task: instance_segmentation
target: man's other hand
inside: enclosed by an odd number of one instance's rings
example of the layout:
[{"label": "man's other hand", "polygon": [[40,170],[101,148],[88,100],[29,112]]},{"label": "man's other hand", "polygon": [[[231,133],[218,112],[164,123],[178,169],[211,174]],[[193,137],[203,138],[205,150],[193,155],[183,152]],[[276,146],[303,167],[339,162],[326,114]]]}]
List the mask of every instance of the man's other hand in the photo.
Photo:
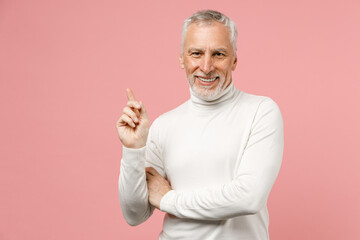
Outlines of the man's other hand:
[{"label": "man's other hand", "polygon": [[160,175],[155,169],[151,167],[147,167],[145,171],[146,171],[146,177],[148,189],[149,199],[150,204],[154,206],[155,208],[160,209],[160,202],[162,198],[168,191],[172,190],[171,186],[170,185],[167,180]]}]

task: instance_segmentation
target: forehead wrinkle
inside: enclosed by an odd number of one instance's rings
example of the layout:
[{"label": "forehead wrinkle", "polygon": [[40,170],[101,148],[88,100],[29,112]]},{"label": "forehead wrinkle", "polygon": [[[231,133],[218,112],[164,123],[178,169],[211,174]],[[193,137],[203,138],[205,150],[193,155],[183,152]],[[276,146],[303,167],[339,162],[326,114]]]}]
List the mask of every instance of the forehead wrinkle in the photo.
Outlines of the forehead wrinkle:
[{"label": "forehead wrinkle", "polygon": [[[210,49],[211,52],[227,52],[229,51],[225,48],[221,47],[222,48],[218,48]],[[190,47],[187,52],[196,51],[198,51],[205,52],[206,50],[202,48],[194,47]]]}]

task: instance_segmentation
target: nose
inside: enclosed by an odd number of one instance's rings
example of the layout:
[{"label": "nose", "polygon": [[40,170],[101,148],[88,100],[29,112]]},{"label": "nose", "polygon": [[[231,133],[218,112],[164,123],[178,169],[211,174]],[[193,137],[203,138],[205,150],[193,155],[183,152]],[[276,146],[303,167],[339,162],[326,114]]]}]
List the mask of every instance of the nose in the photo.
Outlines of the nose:
[{"label": "nose", "polygon": [[211,70],[212,72],[214,67],[213,64],[213,60],[210,54],[204,54],[204,55],[201,61],[200,65],[200,69],[203,73],[207,74],[211,72]]}]

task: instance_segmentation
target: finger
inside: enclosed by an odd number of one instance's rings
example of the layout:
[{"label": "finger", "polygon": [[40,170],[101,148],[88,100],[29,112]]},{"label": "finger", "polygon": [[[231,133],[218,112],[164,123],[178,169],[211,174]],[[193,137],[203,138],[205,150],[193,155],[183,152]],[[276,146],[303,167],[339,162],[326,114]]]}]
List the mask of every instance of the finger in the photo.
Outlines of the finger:
[{"label": "finger", "polygon": [[130,88],[128,88],[126,89],[127,93],[127,96],[128,100],[133,101],[135,100],[134,94]]},{"label": "finger", "polygon": [[154,176],[154,170],[156,173],[156,170],[152,167],[147,167],[145,170],[147,174],[151,174],[149,175]]},{"label": "finger", "polygon": [[156,175],[160,175],[153,167],[150,167],[146,168],[146,171],[152,175],[155,176]]},{"label": "finger", "polygon": [[139,102],[138,101],[130,100],[127,102],[127,106],[131,108],[138,109],[140,110],[141,108],[141,106]]},{"label": "finger", "polygon": [[127,104],[128,107],[133,108],[133,110],[138,118],[139,116],[140,118],[140,114],[139,110],[141,110],[141,105],[136,101],[128,101]]},{"label": "finger", "polygon": [[117,120],[116,125],[116,127],[123,126],[121,125],[125,125],[128,123],[124,122],[124,121],[122,117],[122,114],[121,117]]},{"label": "finger", "polygon": [[146,167],[145,170],[146,174],[150,174],[153,175],[150,173],[150,169],[152,169],[152,167]]},{"label": "finger", "polygon": [[132,128],[136,127],[135,123],[133,121],[128,115],[124,114],[121,116],[121,121],[119,122],[125,123],[131,127],[134,127]]},{"label": "finger", "polygon": [[146,172],[146,180],[148,180],[152,177],[153,177],[150,173]]},{"label": "finger", "polygon": [[140,112],[142,117],[147,118],[149,118],[147,116],[147,112],[142,102],[143,101],[139,101],[139,103],[141,107]]},{"label": "finger", "polygon": [[140,122],[139,121],[134,111],[129,107],[125,107],[123,110],[123,113],[127,115],[136,123]]}]

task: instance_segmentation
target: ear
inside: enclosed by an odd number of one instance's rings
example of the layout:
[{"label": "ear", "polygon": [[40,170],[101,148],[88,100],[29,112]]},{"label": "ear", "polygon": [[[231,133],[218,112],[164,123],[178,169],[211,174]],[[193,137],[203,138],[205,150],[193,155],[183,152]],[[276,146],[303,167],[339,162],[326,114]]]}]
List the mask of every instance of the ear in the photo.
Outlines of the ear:
[{"label": "ear", "polygon": [[235,58],[231,69],[232,69],[233,72],[236,68],[237,64],[237,54],[235,54]]},{"label": "ear", "polygon": [[180,52],[179,59],[180,66],[183,70],[184,68],[184,60],[181,53]]}]

